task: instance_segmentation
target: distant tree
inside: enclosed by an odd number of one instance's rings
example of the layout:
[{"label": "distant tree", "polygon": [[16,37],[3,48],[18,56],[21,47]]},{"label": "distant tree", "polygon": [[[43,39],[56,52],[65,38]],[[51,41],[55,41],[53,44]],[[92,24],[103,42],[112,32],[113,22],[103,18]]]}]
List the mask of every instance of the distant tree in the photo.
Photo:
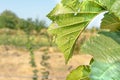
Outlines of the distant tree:
[{"label": "distant tree", "polygon": [[16,24],[17,24],[19,19],[16,14],[9,10],[6,10],[2,12],[0,16],[0,26],[1,28],[4,27],[12,29],[16,29]]},{"label": "distant tree", "polygon": [[16,24],[16,28],[19,29],[23,30],[25,27],[26,20],[23,19],[19,19],[18,24]]},{"label": "distant tree", "polygon": [[6,19],[2,16],[0,14],[0,28],[4,28],[6,25]]},{"label": "distant tree", "polygon": [[0,15],[0,28],[5,28],[16,29],[20,29],[30,34],[31,31],[35,30],[37,33],[38,35],[40,33],[43,28],[47,28],[46,23],[44,20],[40,20],[37,18],[34,20],[31,19],[33,18],[28,18],[27,20],[19,18],[16,14],[9,10],[7,10],[3,11]]},{"label": "distant tree", "polygon": [[29,33],[35,29],[35,26],[34,26],[32,18],[28,18],[26,21],[26,25],[25,28],[26,32],[27,32]]},{"label": "distant tree", "polygon": [[47,28],[46,23],[44,20],[39,20],[37,17],[34,22],[35,29],[37,33],[40,33],[43,28]]}]

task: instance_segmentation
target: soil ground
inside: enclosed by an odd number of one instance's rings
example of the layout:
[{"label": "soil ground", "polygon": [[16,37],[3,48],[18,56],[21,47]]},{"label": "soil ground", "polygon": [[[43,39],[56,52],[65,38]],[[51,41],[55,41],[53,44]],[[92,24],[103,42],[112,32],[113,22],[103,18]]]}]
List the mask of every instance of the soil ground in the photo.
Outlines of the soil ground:
[{"label": "soil ground", "polygon": [[[33,67],[32,69],[29,63],[30,59],[29,53],[26,49],[13,47],[14,46],[0,46],[0,80],[32,80],[33,72],[32,73]],[[50,73],[49,78],[49,80],[65,80],[65,78],[69,73],[70,71],[80,65],[85,64],[87,65],[88,64],[90,59],[91,59],[91,56],[87,55],[77,55],[73,56],[67,65],[65,63],[64,58],[62,53],[60,52],[55,48],[49,48],[48,55],[50,56],[50,60],[49,58],[48,62],[50,65],[49,69],[48,69]],[[34,51],[35,55],[35,61],[37,64],[37,68],[39,72],[38,73],[38,80],[42,80],[41,79],[42,74],[41,73],[43,66],[40,65],[41,59],[41,55],[44,54],[44,49],[47,47],[43,47]]]}]

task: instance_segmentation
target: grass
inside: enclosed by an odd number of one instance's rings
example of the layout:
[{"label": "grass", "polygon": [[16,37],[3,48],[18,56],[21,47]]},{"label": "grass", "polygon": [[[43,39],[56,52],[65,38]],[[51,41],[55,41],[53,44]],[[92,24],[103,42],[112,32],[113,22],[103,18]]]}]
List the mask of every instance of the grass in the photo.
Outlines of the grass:
[{"label": "grass", "polygon": [[[18,47],[26,47],[27,41],[27,36],[24,32],[20,31],[15,30],[17,31],[9,31],[5,32],[4,30],[0,30],[0,45],[12,45]],[[48,46],[49,44],[47,37],[43,35],[39,35],[31,34],[30,37],[31,41],[32,39],[32,44],[34,48],[40,48],[38,47]]]}]

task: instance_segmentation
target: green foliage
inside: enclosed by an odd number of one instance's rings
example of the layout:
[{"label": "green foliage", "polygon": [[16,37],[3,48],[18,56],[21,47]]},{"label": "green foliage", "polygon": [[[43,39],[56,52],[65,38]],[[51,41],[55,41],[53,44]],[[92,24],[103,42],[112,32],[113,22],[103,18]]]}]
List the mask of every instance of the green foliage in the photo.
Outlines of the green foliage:
[{"label": "green foliage", "polygon": [[120,8],[119,4],[120,6],[120,1],[118,0],[90,0],[93,1],[98,4],[104,7],[106,11],[109,11],[109,13],[114,13],[116,17],[117,16],[119,19],[120,17]]},{"label": "green foliage", "polygon": [[[120,64],[119,59],[120,61],[120,31],[119,33],[120,27],[120,0],[62,0],[60,4],[57,4],[57,5],[48,15],[49,18],[53,21],[49,28],[49,32],[55,35],[56,37],[56,42],[58,46],[64,54],[64,56],[67,63],[68,61],[72,56],[75,44],[79,36],[85,29],[92,20],[98,15],[102,12],[106,12],[103,19],[102,20],[101,27],[99,28],[104,29],[108,29],[109,31],[106,30],[99,33],[94,37],[93,37],[84,44],[82,48],[82,51],[85,53],[92,55],[94,60],[92,64],[88,64],[90,65],[90,76],[87,76],[91,79],[89,80],[119,80],[120,78],[120,69],[119,71]],[[71,72],[69,76],[68,75],[67,80],[82,80],[83,76],[82,73],[84,72],[82,68],[80,67]]]},{"label": "green foliage", "polygon": [[29,52],[30,58],[30,62],[28,63],[30,63],[32,68],[34,69],[33,72],[33,80],[38,80],[38,75],[37,74],[38,70],[36,68],[37,66],[35,60],[34,49],[32,44],[32,40],[34,40],[30,38],[30,35],[27,35],[27,40],[26,47],[30,53]]},{"label": "green foliage", "polygon": [[95,37],[93,37],[89,40],[85,42],[87,43],[84,43],[84,44],[81,49],[83,49],[81,50],[85,53],[91,54],[94,58],[94,60],[99,61],[109,62],[113,62],[120,59],[120,52],[119,54],[120,50],[120,32],[101,32]]},{"label": "green foliage", "polygon": [[[68,61],[70,57],[71,58],[73,51],[75,43],[82,31],[85,29],[92,19],[100,13],[104,11],[102,7],[96,4],[92,3],[90,5],[90,1],[83,1],[85,2],[80,2],[78,3],[82,5],[79,7],[84,7],[82,8],[81,8],[79,12],[75,13],[77,12],[75,11],[68,6],[68,4],[67,5],[62,5],[62,3],[57,5],[53,10],[54,11],[50,11],[52,12],[48,14],[48,16],[52,21],[53,19],[53,22],[49,29],[49,33],[50,32],[56,35],[57,35],[56,42],[57,43],[59,48],[60,48],[63,53],[64,51],[64,56],[67,64]],[[71,7],[72,5],[73,4],[69,4]],[[85,7],[81,6],[84,5]]]},{"label": "green foliage", "polygon": [[44,20],[40,20],[36,18],[34,22],[36,32],[39,33],[40,33],[43,28],[46,28],[46,24]]},{"label": "green foliage", "polygon": [[3,11],[0,15],[0,28],[4,28],[15,29],[20,29],[28,33],[28,32],[31,33],[33,31],[37,31],[35,32],[40,33],[41,29],[46,28],[46,22],[43,20],[39,20],[38,18],[34,20],[31,19],[33,18],[28,18],[27,20],[19,18],[15,13],[9,10],[7,10]]},{"label": "green foliage", "polygon": [[48,60],[50,59],[50,56],[48,54],[48,49],[47,47],[45,51],[44,49],[44,52],[41,57],[41,59],[42,59],[40,63],[44,68],[42,68],[42,73],[41,71],[42,75],[42,79],[40,80],[44,80],[49,79],[49,70],[48,70],[50,67]]},{"label": "green foliage", "polygon": [[92,38],[85,43],[82,47],[83,52],[86,53],[91,54],[93,57],[95,61],[93,63],[91,67],[91,77],[90,75],[91,80],[112,80],[116,79],[114,80],[119,80],[120,76],[119,78],[120,71],[119,70],[120,64],[119,59],[120,61],[120,32],[100,32],[97,36]]},{"label": "green foliage", "polygon": [[72,72],[68,75],[66,80],[89,80],[89,73],[90,71],[89,66],[79,66],[79,67],[71,71]]},{"label": "green foliage", "polygon": [[18,17],[12,12],[8,10],[5,10],[2,14],[1,12],[0,19],[0,28],[4,27],[12,29],[16,29],[16,25],[18,22]]},{"label": "green foliage", "polygon": [[106,13],[104,16],[103,20],[102,18],[101,29],[107,29],[111,31],[119,31],[120,29],[120,22],[119,18],[115,16],[115,15],[110,13]]},{"label": "green foliage", "polygon": [[[12,45],[13,46],[25,48],[25,46],[27,42],[28,38],[27,40],[27,34],[26,34],[22,31],[13,30],[13,33],[11,30],[7,29],[9,30],[7,31],[4,30],[8,30],[6,29],[1,29],[0,32],[1,32],[0,35],[0,45]],[[38,49],[39,47],[48,46],[51,44],[49,43],[47,38],[43,35],[37,35],[31,34],[30,37],[31,38],[33,39],[31,42],[34,49]],[[3,30],[3,32],[1,31]]]},{"label": "green foliage", "polygon": [[119,61],[112,62],[114,63],[109,63],[101,61],[94,61],[91,67],[91,71],[90,78],[92,80],[119,80],[120,78],[119,74],[120,76],[120,69],[119,71],[120,63]]},{"label": "green foliage", "polygon": [[24,26],[23,30],[27,33],[26,34],[30,35],[28,34],[30,34],[32,30],[34,30],[32,18],[28,18],[25,23]]}]

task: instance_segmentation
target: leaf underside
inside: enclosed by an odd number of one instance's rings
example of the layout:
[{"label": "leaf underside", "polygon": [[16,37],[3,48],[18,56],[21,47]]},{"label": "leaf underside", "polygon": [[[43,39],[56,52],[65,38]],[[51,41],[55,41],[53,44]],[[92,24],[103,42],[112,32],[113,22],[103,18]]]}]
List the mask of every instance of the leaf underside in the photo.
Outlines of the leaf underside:
[{"label": "leaf underside", "polygon": [[[59,4],[51,11],[52,12],[48,14],[48,16],[53,22],[49,28],[49,32],[57,36],[56,38],[56,42],[59,48],[64,54],[64,56],[67,64],[68,60],[71,58],[74,48],[74,44],[75,46],[76,41],[81,33],[87,26],[91,21],[93,18],[99,14],[104,11],[102,7],[99,5],[93,2],[89,1],[78,2],[80,1],[78,0],[73,0],[72,4],[70,3],[68,3],[64,0]],[[77,4],[73,4],[75,3],[77,2]],[[75,9],[72,8],[75,7]]]},{"label": "leaf underside", "polygon": [[94,1],[104,7],[105,9],[111,13],[112,13],[120,19],[120,0],[94,0]]},{"label": "leaf underside", "polygon": [[94,60],[93,65],[92,63],[91,70],[90,79],[93,80],[119,80],[120,78],[120,69],[119,71],[120,63],[120,32],[100,32],[97,36],[92,38],[86,42],[85,43],[82,47],[82,51],[85,53],[91,54],[93,56]]},{"label": "leaf underside", "polygon": [[115,14],[106,13],[104,16],[103,20],[102,18],[101,29],[107,29],[111,31],[120,31],[120,22],[119,18],[114,15]]},{"label": "leaf underside", "polygon": [[93,62],[93,63],[91,67],[91,71],[90,78],[92,80],[120,80],[120,68],[119,70],[120,66],[120,61],[116,61],[112,63],[100,62],[101,61],[97,61]]}]

